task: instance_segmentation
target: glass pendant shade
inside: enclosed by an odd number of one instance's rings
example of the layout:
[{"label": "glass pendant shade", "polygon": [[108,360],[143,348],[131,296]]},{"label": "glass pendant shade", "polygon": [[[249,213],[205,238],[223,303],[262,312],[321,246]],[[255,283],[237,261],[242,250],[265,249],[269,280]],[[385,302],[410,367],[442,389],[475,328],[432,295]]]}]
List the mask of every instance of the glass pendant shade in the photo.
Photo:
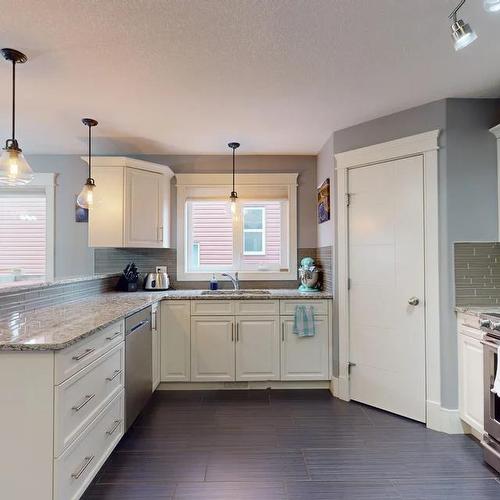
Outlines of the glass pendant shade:
[{"label": "glass pendant shade", "polygon": [[457,51],[462,49],[469,45],[477,39],[477,35],[471,27],[462,20],[458,20],[453,23],[451,27],[455,50]]},{"label": "glass pendant shade", "polygon": [[27,184],[33,180],[34,176],[33,172],[20,149],[14,145],[8,142],[0,157],[0,184],[2,185],[15,186]]},{"label": "glass pendant shade", "polygon": [[77,198],[77,205],[85,209],[89,209],[93,205],[94,197],[93,193],[95,188],[95,184],[94,179],[88,178]]}]

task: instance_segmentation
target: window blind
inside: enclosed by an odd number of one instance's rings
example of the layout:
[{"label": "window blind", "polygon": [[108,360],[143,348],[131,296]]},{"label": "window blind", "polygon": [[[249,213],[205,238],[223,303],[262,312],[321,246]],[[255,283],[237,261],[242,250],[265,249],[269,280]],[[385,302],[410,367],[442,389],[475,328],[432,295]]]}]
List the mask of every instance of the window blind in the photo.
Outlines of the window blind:
[{"label": "window blind", "polygon": [[0,190],[0,275],[6,275],[15,274],[19,272],[24,275],[42,276],[46,275],[46,200],[45,193],[41,191],[9,190]]}]

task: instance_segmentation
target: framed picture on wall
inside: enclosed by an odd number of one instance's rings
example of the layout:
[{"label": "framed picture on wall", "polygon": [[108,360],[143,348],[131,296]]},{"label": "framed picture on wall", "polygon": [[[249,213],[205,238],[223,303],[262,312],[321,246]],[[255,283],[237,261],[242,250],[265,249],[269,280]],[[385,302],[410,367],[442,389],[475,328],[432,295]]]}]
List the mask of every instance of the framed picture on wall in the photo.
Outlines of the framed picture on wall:
[{"label": "framed picture on wall", "polygon": [[328,177],[321,185],[317,190],[317,203],[318,223],[320,224],[330,220],[330,180]]}]

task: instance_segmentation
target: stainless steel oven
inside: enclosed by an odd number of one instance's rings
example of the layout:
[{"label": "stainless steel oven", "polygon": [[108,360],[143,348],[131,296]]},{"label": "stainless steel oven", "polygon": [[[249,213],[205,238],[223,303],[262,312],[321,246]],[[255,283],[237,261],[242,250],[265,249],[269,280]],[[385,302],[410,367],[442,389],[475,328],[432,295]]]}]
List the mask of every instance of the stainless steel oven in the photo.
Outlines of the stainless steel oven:
[{"label": "stainless steel oven", "polygon": [[491,466],[500,472],[500,397],[491,391],[499,365],[499,358],[498,354],[500,345],[500,314],[492,313],[481,316],[480,321],[481,328],[486,334],[482,340],[483,348],[484,372],[484,426],[485,434],[482,441],[484,452],[485,461]]}]

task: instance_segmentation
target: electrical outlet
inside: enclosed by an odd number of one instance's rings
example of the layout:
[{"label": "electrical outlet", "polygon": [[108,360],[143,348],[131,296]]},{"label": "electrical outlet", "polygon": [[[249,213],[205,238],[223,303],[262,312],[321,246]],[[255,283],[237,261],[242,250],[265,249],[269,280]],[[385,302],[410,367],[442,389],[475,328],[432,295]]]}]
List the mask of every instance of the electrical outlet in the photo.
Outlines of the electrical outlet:
[{"label": "electrical outlet", "polygon": [[167,273],[167,266],[156,266],[156,272],[159,273]]}]

